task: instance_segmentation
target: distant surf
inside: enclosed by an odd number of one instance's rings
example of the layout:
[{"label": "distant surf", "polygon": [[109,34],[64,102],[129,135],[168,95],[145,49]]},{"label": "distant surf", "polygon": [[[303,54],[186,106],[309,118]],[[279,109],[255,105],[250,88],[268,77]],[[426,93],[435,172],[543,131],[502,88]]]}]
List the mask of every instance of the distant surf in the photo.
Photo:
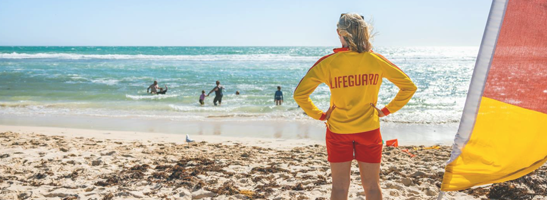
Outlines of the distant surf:
[{"label": "distant surf", "polygon": [[57,53],[37,53],[35,54],[19,53],[12,52],[14,53],[0,53],[0,59],[48,59],[71,60],[90,60],[94,59],[105,60],[163,60],[186,61],[279,61],[288,60],[311,61],[315,59],[315,58],[307,56],[298,56],[274,54],[262,54],[240,55],[141,55],[143,54],[135,55],[113,54],[99,55],[101,54],[79,54]]},{"label": "distant surf", "polygon": [[[3,82],[0,86],[0,115],[7,116],[19,115],[68,116],[85,116],[182,120],[192,119],[203,120],[225,120],[235,118],[247,120],[295,120],[308,122],[313,120],[304,114],[292,98],[292,92],[311,66],[322,56],[332,53],[332,47],[11,47],[1,46],[0,51],[0,74]],[[411,77],[418,87],[416,94],[403,109],[383,121],[399,124],[447,124],[459,122],[478,48],[474,47],[381,47],[375,49],[400,67]],[[222,106],[213,106],[214,93],[205,98],[205,106],[200,106],[198,100],[202,90],[208,93],[214,86],[217,79],[225,87]],[[315,91],[311,97],[317,107],[324,110],[329,109],[330,89],[322,84]],[[399,89],[385,79],[378,97],[378,106],[387,105]],[[147,93],[147,88],[156,79],[161,87],[168,86],[169,90],[166,95],[152,95]],[[284,104],[276,107],[272,98],[279,85],[284,93]],[[237,90],[241,95],[234,95]]]}]

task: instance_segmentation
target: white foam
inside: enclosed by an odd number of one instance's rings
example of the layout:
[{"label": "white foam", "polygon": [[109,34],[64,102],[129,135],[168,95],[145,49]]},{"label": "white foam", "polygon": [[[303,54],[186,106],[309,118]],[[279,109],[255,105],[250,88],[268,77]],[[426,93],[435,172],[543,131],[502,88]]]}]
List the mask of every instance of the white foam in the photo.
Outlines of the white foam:
[{"label": "white foam", "polygon": [[78,74],[69,74],[67,75],[71,78],[69,79],[76,80],[88,80],[87,78],[83,77]]},{"label": "white foam", "polygon": [[146,95],[130,95],[126,94],[126,97],[130,99],[136,100],[153,99],[163,99],[176,97],[179,96],[174,94],[168,95],[150,95],[152,94]]},{"label": "white foam", "polygon": [[14,53],[0,53],[0,59],[55,59],[78,60],[103,59],[112,60],[178,60],[201,61],[246,61],[250,60],[259,61],[276,61],[291,60],[316,61],[320,56],[295,56],[284,54],[258,54],[236,55],[142,55],[108,54],[101,55],[97,54],[79,54],[57,53],[39,53],[35,54],[19,53],[12,52]]},{"label": "white foam", "polygon": [[198,102],[196,101],[195,105],[179,105],[169,104],[168,106],[171,108],[176,111],[183,112],[219,112],[226,113],[233,112],[234,108],[234,107],[223,106],[219,107],[210,105],[200,106]]},{"label": "white foam", "polygon": [[112,79],[106,79],[102,78],[100,79],[91,80],[91,82],[96,83],[108,85],[115,85],[120,81]]}]

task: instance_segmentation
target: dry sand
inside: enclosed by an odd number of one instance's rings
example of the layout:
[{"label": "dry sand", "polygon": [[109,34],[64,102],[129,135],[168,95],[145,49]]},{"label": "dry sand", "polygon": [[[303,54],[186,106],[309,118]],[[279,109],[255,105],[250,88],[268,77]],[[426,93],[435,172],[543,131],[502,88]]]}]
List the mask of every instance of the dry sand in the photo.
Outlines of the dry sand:
[{"label": "dry sand", "polygon": [[[285,140],[223,137],[219,136],[195,136],[196,143],[185,143],[182,135],[169,134],[122,132],[57,128],[0,126],[0,199],[206,199],[328,199],[330,192],[330,173],[325,146],[318,142],[303,140]],[[385,199],[436,199],[443,173],[443,163],[449,158],[450,148],[442,145],[439,149],[426,149],[422,146],[405,146],[397,148],[388,147],[384,148],[382,163],[381,185]],[[547,168],[545,164],[541,169],[532,174],[508,183],[500,184],[458,192],[447,192],[444,199],[467,199],[500,198],[504,196],[508,198],[541,199],[545,197],[526,194],[545,194]],[[353,167],[351,188],[349,194],[349,199],[364,199],[357,167]],[[417,156],[412,158],[401,149],[407,149]]]}]

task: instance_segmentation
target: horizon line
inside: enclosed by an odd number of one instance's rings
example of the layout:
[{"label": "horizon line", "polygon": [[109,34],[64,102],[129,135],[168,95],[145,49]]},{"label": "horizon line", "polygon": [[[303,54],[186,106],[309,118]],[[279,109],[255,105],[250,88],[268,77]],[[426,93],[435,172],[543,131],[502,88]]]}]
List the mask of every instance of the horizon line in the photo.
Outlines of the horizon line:
[{"label": "horizon line", "polygon": [[[163,46],[159,45],[0,45],[0,47],[318,47],[341,48],[338,46],[334,46],[312,45],[304,45],[300,46],[296,45],[250,45],[203,45],[198,46],[194,45],[183,46],[175,45],[167,45]],[[375,46],[379,48],[386,47],[478,47],[481,45],[437,45],[439,46],[431,45],[410,45],[406,46],[390,45],[384,46]]]}]

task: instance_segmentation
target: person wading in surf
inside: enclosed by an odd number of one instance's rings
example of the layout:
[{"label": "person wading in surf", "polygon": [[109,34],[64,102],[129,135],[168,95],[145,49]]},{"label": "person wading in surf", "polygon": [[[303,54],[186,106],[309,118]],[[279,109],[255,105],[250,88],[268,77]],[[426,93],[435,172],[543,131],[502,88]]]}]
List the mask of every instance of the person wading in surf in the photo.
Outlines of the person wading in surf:
[{"label": "person wading in surf", "polygon": [[165,89],[158,86],[158,82],[156,81],[154,81],[154,83],[150,85],[147,89],[147,93],[156,94],[166,94],[166,93],[168,90],[167,86],[165,84]]},{"label": "person wading in surf", "polygon": [[283,94],[281,90],[281,87],[279,86],[277,86],[277,90],[274,95],[274,101],[276,104],[277,105],[282,105],[283,101]]},{"label": "person wading in surf", "polygon": [[153,84],[150,85],[147,89],[147,93],[156,94],[157,94],[157,93],[159,89],[158,82],[155,80]]},{"label": "person wading in surf", "polygon": [[221,84],[220,86],[220,81],[217,80],[216,82],[216,86],[207,94],[207,98],[212,92],[215,92],[215,97],[213,101],[214,105],[217,106],[217,101],[219,106],[220,105],[221,105],[223,94],[223,90],[224,88]]}]

